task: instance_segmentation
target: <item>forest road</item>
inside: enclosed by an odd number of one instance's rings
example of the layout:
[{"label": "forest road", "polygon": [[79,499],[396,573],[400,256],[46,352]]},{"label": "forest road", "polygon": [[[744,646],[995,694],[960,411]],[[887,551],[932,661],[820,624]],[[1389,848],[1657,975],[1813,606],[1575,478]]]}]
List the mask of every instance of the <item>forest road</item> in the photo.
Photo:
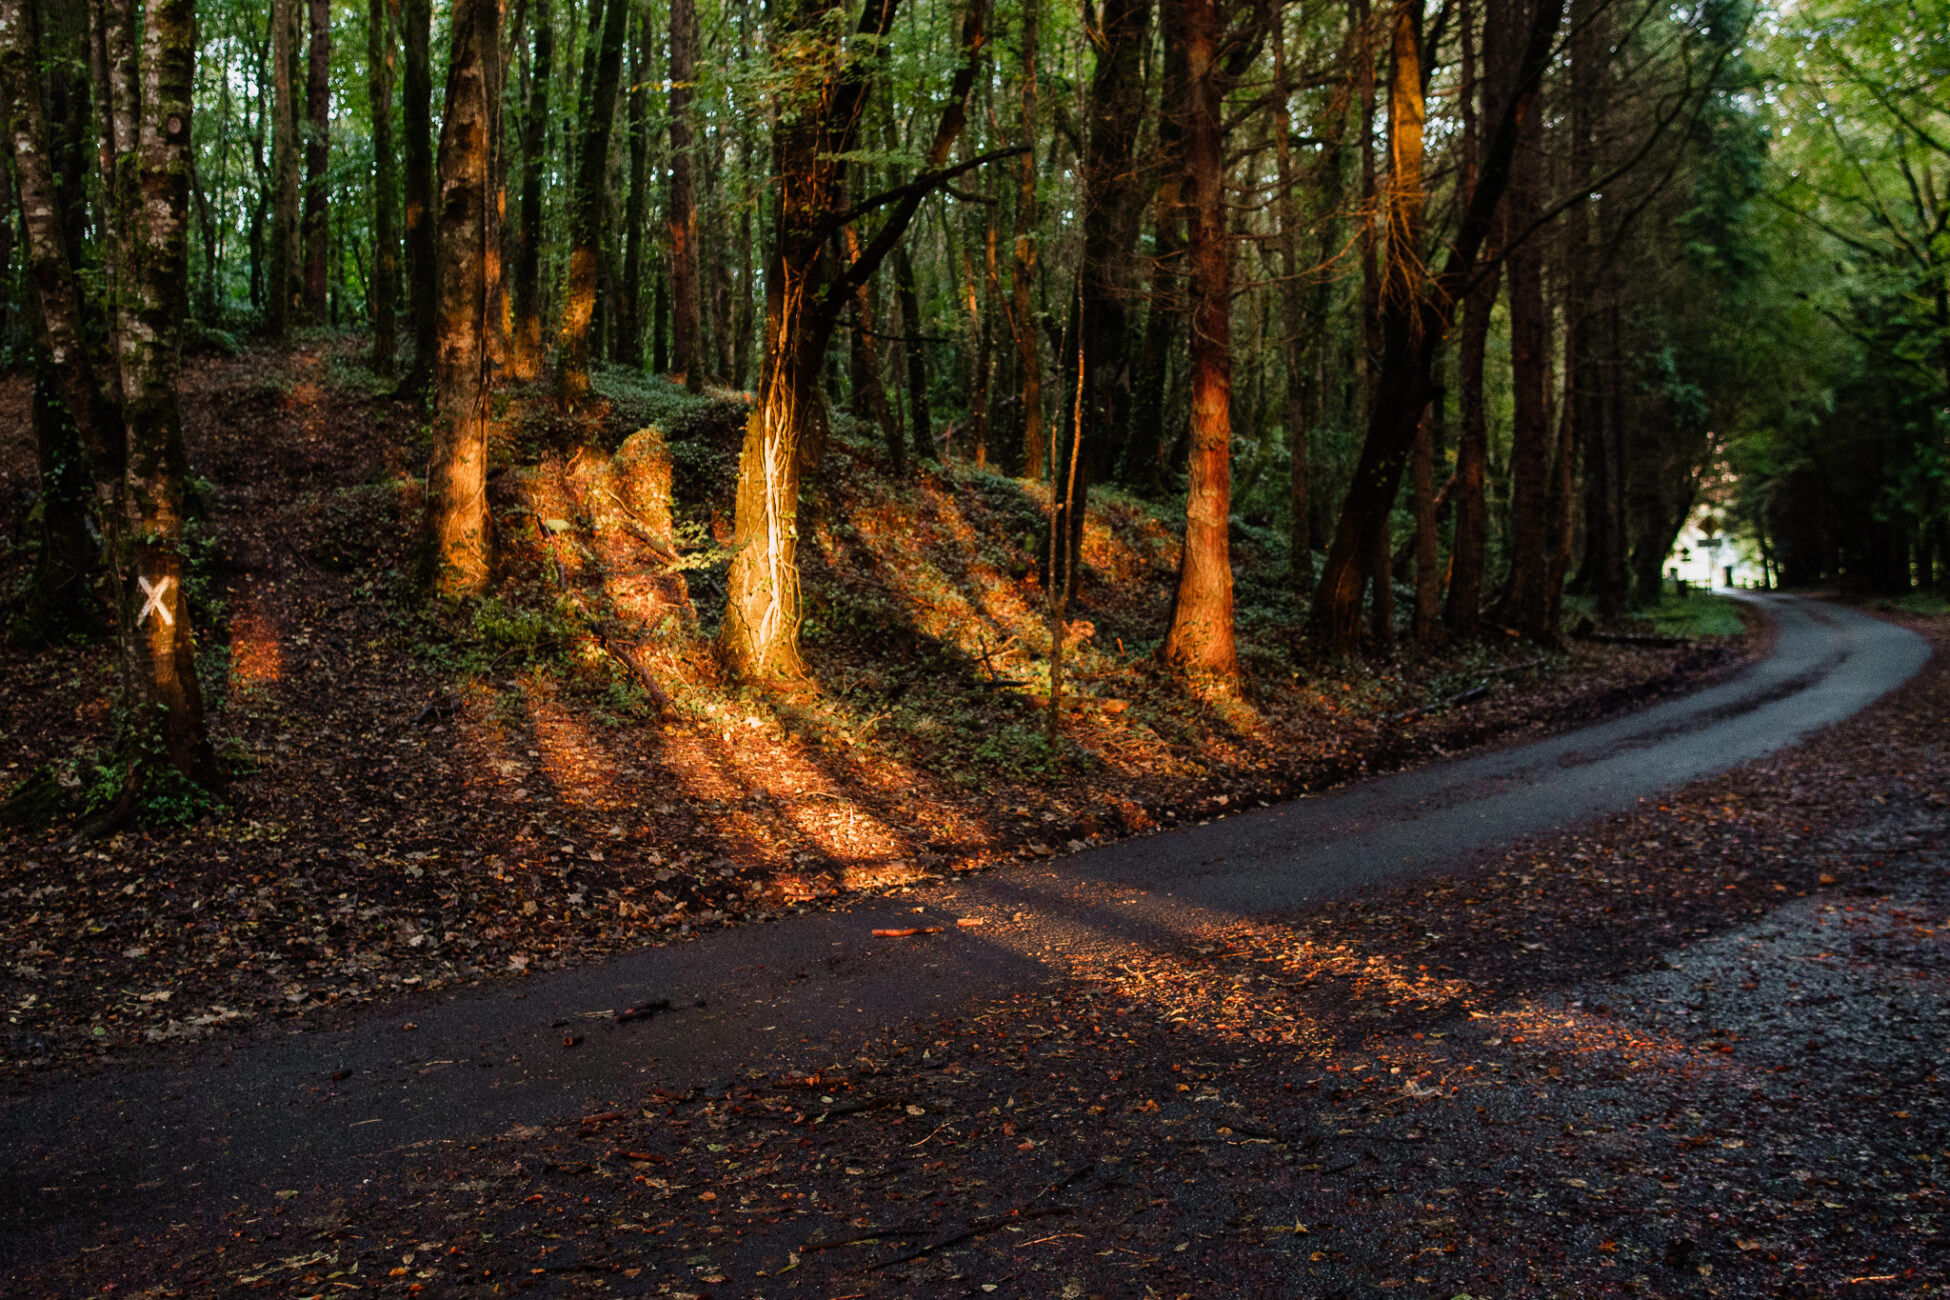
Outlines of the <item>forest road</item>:
[{"label": "forest road", "polygon": [[[400,1149],[630,1106],[648,1085],[680,1090],[725,1083],[748,1066],[811,1068],[850,1056],[849,1044],[918,1018],[965,1009],[972,1000],[1065,977],[1075,962],[1134,948],[1171,947],[1242,917],[1271,918],[1403,877],[1469,870],[1513,841],[1603,814],[1773,751],[1859,710],[1914,675],[1930,654],[1922,637],[1851,610],[1789,597],[1758,597],[1780,629],[1773,654],[1717,686],[1557,737],[1100,848],[1041,865],[1000,870],[834,911],[724,931],[571,969],[388,1005],[343,1026],[277,1028],[210,1044],[170,1062],[46,1079],[39,1091],[1,1104],[0,1267],[171,1224],[290,1191],[293,1212],[398,1165]],[[612,1012],[660,1000],[671,1010],[619,1023]],[[875,938],[872,930],[940,926],[939,933]]]}]

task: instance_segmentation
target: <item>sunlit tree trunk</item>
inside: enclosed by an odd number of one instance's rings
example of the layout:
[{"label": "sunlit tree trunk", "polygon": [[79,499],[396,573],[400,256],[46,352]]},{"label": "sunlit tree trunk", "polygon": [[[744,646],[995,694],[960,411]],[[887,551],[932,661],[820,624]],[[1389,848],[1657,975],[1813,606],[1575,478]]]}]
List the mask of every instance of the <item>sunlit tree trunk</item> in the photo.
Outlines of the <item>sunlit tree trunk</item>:
[{"label": "sunlit tree trunk", "polygon": [[[1313,603],[1308,629],[1319,649],[1344,654],[1359,647],[1361,592],[1374,539],[1395,498],[1421,413],[1433,394],[1432,363],[1455,302],[1472,282],[1492,218],[1506,188],[1519,123],[1534,110],[1537,83],[1549,59],[1564,0],[1539,0],[1472,191],[1438,276],[1425,280],[1419,271],[1420,255],[1399,282],[1412,291],[1406,299],[1384,297],[1382,367],[1366,435]],[[1397,81],[1419,87],[1419,76]]]},{"label": "sunlit tree trunk", "polygon": [[415,356],[401,391],[417,402],[422,399],[433,374],[439,327],[435,177],[432,131],[432,69],[430,51],[431,0],[394,0],[401,23],[403,59],[401,122],[403,128],[405,247]]},{"label": "sunlit tree trunk", "polygon": [[306,93],[307,125],[305,133],[305,186],[303,204],[304,292],[305,315],[310,322],[323,323],[327,316],[328,269],[327,264],[329,222],[327,176],[329,161],[330,92],[330,0],[308,0],[309,32]]},{"label": "sunlit tree trunk", "polygon": [[1231,285],[1225,209],[1223,141],[1224,75],[1218,60],[1222,29],[1218,0],[1175,0],[1181,7],[1180,31],[1186,51],[1185,154],[1188,185],[1192,406],[1185,535],[1171,619],[1159,655],[1180,670],[1231,682],[1237,674],[1228,536],[1230,500]]},{"label": "sunlit tree trunk", "polygon": [[570,210],[570,251],[560,330],[557,381],[558,394],[571,404],[588,392],[591,321],[596,307],[610,144],[629,0],[606,0],[590,92],[585,103],[575,181]]},{"label": "sunlit tree trunk", "polygon": [[394,67],[394,44],[391,28],[391,15],[387,0],[368,0],[368,87],[374,160],[372,309],[374,334],[372,363],[376,374],[390,379],[395,373],[397,358],[398,239],[396,229],[397,162],[394,151],[392,127],[392,87]]},{"label": "sunlit tree trunk", "polygon": [[700,283],[692,112],[698,32],[694,0],[671,0],[669,45],[670,85],[668,100],[670,151],[670,194],[667,219],[670,255],[671,333],[671,372],[681,372],[692,389],[701,388],[703,363],[701,338]]},{"label": "sunlit tree trunk", "polygon": [[491,580],[493,552],[485,484],[488,447],[493,426],[494,347],[501,273],[492,155],[500,127],[501,79],[500,56],[501,0],[456,0],[450,34],[450,59],[438,159],[440,232],[434,438],[428,481],[425,561],[432,590],[449,597],[477,596]]},{"label": "sunlit tree trunk", "polygon": [[[858,257],[842,268],[834,266],[835,235],[845,228],[845,157],[858,143],[861,114],[874,70],[873,61],[840,62],[829,44],[817,66],[782,93],[774,130],[774,237],[767,282],[766,355],[741,454],[732,559],[718,648],[730,671],[747,681],[799,677],[805,673],[798,642],[800,610],[796,546],[802,444],[826,418],[819,380],[828,344],[845,302],[897,245],[925,195],[958,171],[943,167],[966,119],[966,103],[986,34],[985,0],[973,0],[963,22],[962,59],[919,179],[883,196],[890,210]],[[774,16],[773,36],[780,42],[809,41],[831,15],[833,0],[787,0]],[[871,0],[858,20],[857,34],[875,47],[886,38],[896,11],[896,0]]]},{"label": "sunlit tree trunk", "polygon": [[273,216],[268,326],[274,340],[287,340],[293,320],[294,302],[300,291],[299,222],[300,218],[299,125],[295,87],[297,0],[272,0]]},{"label": "sunlit tree trunk", "polygon": [[1019,372],[1024,478],[1041,480],[1047,472],[1048,452],[1043,407],[1041,345],[1035,321],[1033,294],[1038,257],[1036,144],[1040,134],[1038,50],[1041,0],[1023,0],[1020,37],[1020,100],[1022,141],[1027,147],[1019,162],[1012,261],[1010,321]]},{"label": "sunlit tree trunk", "polygon": [[532,62],[529,74],[529,89],[521,126],[521,170],[519,196],[519,227],[513,271],[513,322],[509,363],[511,377],[528,382],[540,375],[543,357],[540,275],[543,228],[543,194],[551,82],[554,74],[554,27],[549,0],[534,0]]}]

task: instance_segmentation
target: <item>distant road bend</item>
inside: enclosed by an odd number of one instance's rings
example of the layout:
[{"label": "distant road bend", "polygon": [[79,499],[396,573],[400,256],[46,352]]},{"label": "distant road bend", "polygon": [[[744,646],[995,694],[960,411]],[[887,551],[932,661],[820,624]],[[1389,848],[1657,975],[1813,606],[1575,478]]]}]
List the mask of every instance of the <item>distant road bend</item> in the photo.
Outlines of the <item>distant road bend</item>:
[{"label": "distant road bend", "polygon": [[[1930,654],[1922,637],[1851,610],[1791,597],[1755,597],[1780,627],[1773,655],[1725,682],[1618,719],[1531,744],[1375,780],[1327,794],[1092,850],[1057,862],[997,871],[835,911],[639,950],[593,965],[377,1009],[349,1027],[271,1032],[211,1044],[184,1061],[47,1080],[44,1091],[0,1104],[0,1138],[9,1157],[0,1180],[0,1266],[215,1212],[270,1187],[320,1193],[391,1168],[402,1145],[563,1119],[653,1084],[682,1089],[725,1078],[751,1059],[863,1033],[1064,975],[1074,957],[1160,943],[1229,918],[1286,914],[1372,885],[1467,868],[1507,842],[1591,818],[1771,752],[1856,712],[1914,675]],[[557,1021],[664,997],[678,1009],[647,1021],[576,1020],[583,1043],[564,1051]],[[871,929],[940,924],[944,932],[900,943],[871,938]]]}]

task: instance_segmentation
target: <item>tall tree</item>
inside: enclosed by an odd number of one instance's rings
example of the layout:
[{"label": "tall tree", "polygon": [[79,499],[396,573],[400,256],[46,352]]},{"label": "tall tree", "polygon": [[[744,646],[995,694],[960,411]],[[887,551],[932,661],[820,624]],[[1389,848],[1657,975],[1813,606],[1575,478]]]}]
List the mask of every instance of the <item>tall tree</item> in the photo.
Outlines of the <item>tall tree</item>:
[{"label": "tall tree", "polygon": [[[1450,634],[1462,640],[1479,635],[1487,538],[1486,473],[1488,434],[1484,396],[1485,362],[1495,300],[1499,289],[1501,261],[1493,252],[1486,267],[1466,294],[1456,361],[1459,418],[1450,581],[1444,617]],[[1474,191],[1482,146],[1479,103],[1485,87],[1496,83],[1477,75],[1479,43],[1474,23],[1474,7],[1466,0],[1461,8],[1460,39],[1462,69],[1459,96],[1462,122],[1461,182],[1466,194]],[[1489,0],[1484,30],[1489,30],[1494,20],[1487,16],[1501,0]]]},{"label": "tall tree", "polygon": [[569,266],[562,309],[556,389],[565,402],[574,403],[588,392],[591,325],[597,302],[611,135],[613,126],[629,5],[628,0],[606,0],[595,55],[594,73],[585,103],[575,182],[571,198]]},{"label": "tall tree", "polygon": [[82,295],[65,247],[37,81],[41,59],[33,24],[22,0],[0,0],[0,82],[5,88],[32,272],[42,308],[43,342],[64,379],[64,399],[88,454],[115,600],[117,636],[125,705],[118,747],[124,787],[109,822],[136,812],[139,798],[167,771],[208,788],[221,776],[205,733],[189,603],[183,585],[184,462],[176,381],[188,294],[189,148],[196,49],[194,0],[150,0],[138,21],[128,4],[107,0],[97,12],[106,59],[99,112],[117,152],[107,163],[117,183],[103,198],[113,212],[118,282],[113,287],[117,351],[97,361],[81,335]]},{"label": "tall tree", "polygon": [[908,395],[909,433],[914,453],[921,458],[934,458],[933,420],[930,410],[926,356],[923,350],[923,327],[920,313],[914,265],[905,242],[895,250],[895,277],[902,324],[902,350],[905,361]]},{"label": "tall tree", "polygon": [[1184,544],[1171,618],[1159,655],[1174,667],[1230,684],[1237,675],[1228,533],[1230,518],[1231,279],[1225,203],[1224,114],[1226,72],[1220,60],[1224,28],[1218,0],[1173,0],[1181,8],[1177,34],[1186,51],[1185,154],[1188,185],[1192,412]]},{"label": "tall tree", "polygon": [[524,47],[523,60],[533,59],[528,68],[528,93],[521,125],[521,165],[519,199],[519,230],[514,259],[513,326],[508,367],[513,378],[532,381],[540,374],[543,358],[541,290],[541,256],[543,237],[543,189],[547,163],[550,90],[554,72],[554,31],[550,0],[533,0],[533,34],[532,57]]},{"label": "tall tree", "polygon": [[643,308],[645,301],[643,288],[650,163],[650,141],[647,82],[653,31],[649,5],[641,7],[631,56],[627,114],[629,166],[624,236],[625,244],[622,295],[623,306],[612,359],[640,369],[643,363]]},{"label": "tall tree", "polygon": [[439,325],[436,243],[435,173],[432,130],[431,0],[390,0],[401,23],[403,62],[401,121],[403,131],[405,243],[409,290],[409,304],[414,326],[414,360],[400,391],[417,401],[422,399],[434,371]]},{"label": "tall tree", "polygon": [[328,276],[327,261],[329,228],[328,187],[330,108],[330,0],[309,0],[309,45],[307,57],[305,155],[305,184],[303,210],[304,282],[305,315],[318,323],[326,320]]},{"label": "tall tree", "polygon": [[670,89],[668,96],[670,167],[668,217],[671,312],[670,368],[685,375],[687,384],[695,391],[701,387],[703,362],[700,302],[700,280],[692,107],[695,96],[695,61],[698,36],[695,0],[671,0],[669,44]]},{"label": "tall tree", "polygon": [[1044,426],[1040,332],[1035,323],[1033,299],[1038,262],[1037,199],[1037,144],[1040,132],[1038,50],[1041,0],[1023,0],[1019,49],[1020,71],[1019,91],[1022,152],[1019,165],[1012,260],[1010,326],[1016,350],[1020,378],[1021,440],[1025,478],[1040,480],[1045,473],[1048,456]]},{"label": "tall tree", "polygon": [[272,336],[281,342],[288,338],[300,289],[300,137],[296,95],[296,0],[271,0],[273,98],[273,224],[269,294],[270,308],[268,324]]},{"label": "tall tree", "polygon": [[[1345,653],[1358,649],[1362,592],[1377,538],[1384,529],[1422,413],[1433,394],[1432,367],[1438,345],[1448,327],[1454,304],[1472,285],[1492,219],[1506,188],[1520,124],[1534,109],[1537,85],[1549,60],[1563,12],[1563,0],[1538,0],[1472,191],[1438,275],[1427,276],[1419,249],[1411,261],[1390,268],[1391,293],[1384,295],[1381,315],[1383,347],[1379,382],[1370,406],[1367,430],[1310,612],[1309,628],[1317,646],[1331,653]],[[1414,193],[1397,186],[1393,197],[1413,201]],[[1398,78],[1403,86],[1420,84],[1418,78]],[[1405,222],[1416,211],[1390,218]]]},{"label": "tall tree", "polygon": [[[1079,558],[1090,482],[1109,470],[1122,450],[1130,415],[1130,368],[1127,356],[1128,307],[1137,292],[1133,249],[1147,196],[1133,155],[1146,104],[1143,58],[1150,41],[1151,0],[1106,0],[1100,10],[1100,26],[1089,36],[1097,51],[1087,109],[1089,126],[1082,167],[1083,243],[1079,268],[1075,326],[1081,347],[1066,350],[1067,391],[1082,393],[1082,404],[1064,424],[1066,445],[1056,467],[1062,489],[1049,572],[1065,574],[1070,598],[1080,577]],[[1072,457],[1067,442],[1083,438],[1084,449]]]},{"label": "tall tree", "polygon": [[433,374],[435,394],[434,440],[427,487],[425,562],[432,590],[448,597],[476,596],[487,588],[493,567],[491,518],[486,508],[486,461],[495,416],[493,407],[501,270],[493,157],[500,134],[502,0],[456,0],[450,32],[450,58],[439,147],[439,205],[438,348]]},{"label": "tall tree", "polygon": [[397,362],[398,237],[396,231],[397,169],[392,130],[394,50],[392,15],[388,0],[368,0],[368,89],[374,163],[372,235],[373,242],[372,267],[373,368],[380,377],[393,378]]},{"label": "tall tree", "polygon": [[[798,640],[800,609],[796,558],[798,493],[808,432],[824,427],[825,413],[819,383],[828,344],[845,304],[896,246],[927,194],[956,176],[1016,150],[996,151],[950,167],[946,162],[966,120],[968,96],[986,39],[986,0],[970,0],[961,32],[961,61],[919,175],[906,184],[845,207],[844,176],[879,59],[843,57],[829,33],[835,0],[786,0],[774,13],[772,35],[778,55],[792,53],[794,65],[775,110],[773,243],[769,255],[765,360],[741,452],[729,590],[718,645],[733,673],[750,681],[804,675]],[[869,0],[854,31],[869,52],[882,48],[894,22],[897,0]],[[856,258],[836,266],[836,237],[857,219],[884,208],[888,212]]]}]

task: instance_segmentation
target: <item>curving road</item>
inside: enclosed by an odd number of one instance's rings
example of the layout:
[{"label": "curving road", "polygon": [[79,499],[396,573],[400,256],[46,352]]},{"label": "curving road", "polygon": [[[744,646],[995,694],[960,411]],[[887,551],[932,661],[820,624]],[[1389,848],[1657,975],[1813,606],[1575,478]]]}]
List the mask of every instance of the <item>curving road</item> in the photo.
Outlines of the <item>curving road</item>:
[{"label": "curving road", "polygon": [[[1773,655],[1723,684],[1567,735],[1099,849],[1039,867],[1005,870],[838,912],[713,934],[695,942],[641,950],[592,966],[385,1008],[350,1027],[263,1034],[234,1044],[214,1043],[185,1063],[56,1080],[43,1092],[0,1105],[0,1141],[10,1157],[0,1180],[0,1266],[51,1253],[66,1254],[111,1231],[198,1218],[262,1187],[318,1189],[383,1170],[402,1145],[490,1132],[608,1107],[650,1084],[683,1089],[724,1077],[752,1058],[814,1040],[821,1045],[1067,973],[1075,958],[1161,942],[1230,918],[1286,913],[1375,884],[1467,868],[1508,841],[1575,823],[1768,753],[1854,713],[1914,675],[1930,654],[1921,637],[1847,609],[1786,597],[1758,597],[1780,629]],[[602,1012],[662,998],[677,1010],[620,1026]],[[871,929],[939,924],[945,932],[897,944],[871,938]],[[564,1033],[583,1035],[575,1050],[563,1050]]]}]

